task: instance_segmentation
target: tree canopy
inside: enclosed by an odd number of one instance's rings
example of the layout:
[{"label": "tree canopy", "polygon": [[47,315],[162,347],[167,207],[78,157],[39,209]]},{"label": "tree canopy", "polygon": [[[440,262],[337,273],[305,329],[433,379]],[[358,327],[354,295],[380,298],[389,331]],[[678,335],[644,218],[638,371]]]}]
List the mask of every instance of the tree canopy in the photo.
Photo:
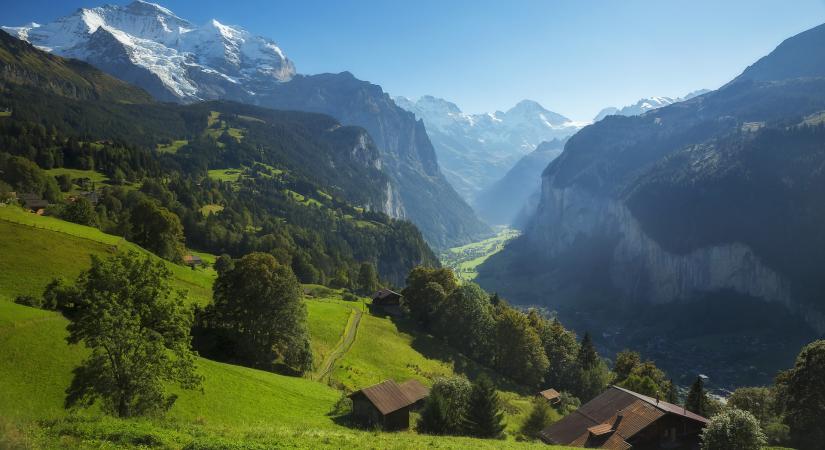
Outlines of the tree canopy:
[{"label": "tree canopy", "polygon": [[162,262],[130,252],[118,254],[105,261],[93,255],[91,267],[80,275],[72,294],[68,342],[72,344],[84,344],[91,353],[74,372],[74,377],[67,391],[66,406],[88,406],[102,399],[105,410],[122,417],[126,417],[165,410],[172,406],[176,397],[166,393],[166,383],[173,382],[185,388],[195,388],[201,381],[195,370],[195,356],[190,346],[191,311],[184,305],[182,292],[172,292],[169,283],[171,273]]}]

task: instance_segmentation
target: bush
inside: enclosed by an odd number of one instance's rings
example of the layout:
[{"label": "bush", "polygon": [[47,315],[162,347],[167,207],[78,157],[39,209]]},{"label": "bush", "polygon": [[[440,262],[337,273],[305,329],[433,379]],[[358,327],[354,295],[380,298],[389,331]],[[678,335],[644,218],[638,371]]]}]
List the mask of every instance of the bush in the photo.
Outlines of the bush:
[{"label": "bush", "polygon": [[733,408],[730,408],[712,417],[701,436],[703,450],[759,450],[766,444],[767,440],[755,416],[749,412]]},{"label": "bush", "polygon": [[26,306],[38,308],[41,308],[43,305],[42,299],[33,296],[27,295],[18,295],[14,300],[15,303]]},{"label": "bush", "polygon": [[538,439],[540,432],[545,428],[552,423],[551,409],[547,401],[543,398],[533,399],[533,406],[529,414],[521,428],[521,432],[522,436],[528,439]]},{"label": "bush", "polygon": [[343,300],[355,302],[359,300],[358,296],[348,291],[345,291],[342,295]]}]

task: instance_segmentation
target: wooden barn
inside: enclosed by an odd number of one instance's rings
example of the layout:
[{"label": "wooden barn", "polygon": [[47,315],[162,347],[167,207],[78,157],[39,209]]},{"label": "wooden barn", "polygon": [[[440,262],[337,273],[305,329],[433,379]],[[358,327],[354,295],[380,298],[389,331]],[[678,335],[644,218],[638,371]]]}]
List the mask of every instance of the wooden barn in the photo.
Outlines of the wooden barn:
[{"label": "wooden barn", "polygon": [[560,399],[560,393],[554,389],[550,388],[539,392],[536,396],[541,399],[543,399],[552,405],[559,403]]},{"label": "wooden barn", "polygon": [[185,255],[183,258],[183,262],[187,265],[193,267],[199,266],[203,265],[203,261],[199,256],[195,255]]},{"label": "wooden barn", "polygon": [[709,420],[687,410],[681,406],[668,403],[615,386],[610,386],[606,391],[567,416],[551,425],[540,433],[541,440],[549,444],[591,448],[599,448],[616,450],[681,449],[699,449],[699,435]]},{"label": "wooden barn", "polygon": [[416,408],[429,394],[429,390],[416,380],[410,380],[400,385],[391,379],[381,383],[356,391],[349,395],[353,403],[353,416],[356,422],[363,426],[371,427],[376,426],[388,431],[409,429],[409,414],[411,410]]},{"label": "wooden barn", "polygon": [[371,310],[377,314],[383,313],[388,315],[399,316],[402,314],[401,305],[401,301],[402,295],[389,289],[380,289],[373,295],[372,299]]}]

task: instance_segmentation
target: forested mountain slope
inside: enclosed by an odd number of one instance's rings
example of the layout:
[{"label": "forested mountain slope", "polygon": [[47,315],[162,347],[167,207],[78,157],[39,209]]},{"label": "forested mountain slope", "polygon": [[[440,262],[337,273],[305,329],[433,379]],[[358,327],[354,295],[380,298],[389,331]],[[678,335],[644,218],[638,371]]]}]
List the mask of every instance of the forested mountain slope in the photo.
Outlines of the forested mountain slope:
[{"label": "forested mountain slope", "polygon": [[[702,327],[689,320],[681,326],[688,334],[726,323],[728,317],[759,311],[763,301],[777,329],[801,331],[793,315],[802,316],[816,335],[825,331],[825,306],[818,295],[825,287],[816,269],[825,263],[825,238],[821,202],[825,195],[825,132],[821,121],[825,106],[825,72],[819,64],[825,37],[822,26],[788,40],[734,81],[714,92],[634,117],[610,116],[572,136],[561,155],[543,173],[541,202],[524,236],[481,268],[479,282],[523,303],[543,303],[573,318],[586,308],[608,308],[614,312],[590,323],[614,337],[604,339],[617,346],[625,345],[641,312],[654,308],[661,314],[679,316],[696,304],[690,315],[702,318]],[[700,313],[708,302],[720,308],[706,317]],[[761,337],[763,345],[776,345],[780,339]],[[619,321],[617,313],[624,313],[631,319]],[[719,365],[707,370],[722,371]]]},{"label": "forested mountain slope", "polygon": [[[128,103],[89,94],[78,98],[72,93],[83,92],[86,79],[98,80],[95,85],[116,86],[124,84],[81,63],[86,75],[70,70],[73,65],[2,33],[2,54],[23,54],[20,58],[3,59],[1,106],[11,111],[9,117],[0,118],[0,141],[5,152],[3,180],[14,190],[45,195],[49,183],[32,183],[29,177],[13,176],[9,167],[23,167],[15,157],[34,161],[41,167],[25,169],[30,172],[63,167],[100,173],[110,180],[108,185],[95,186],[102,197],[96,208],[97,221],[102,229],[129,237],[136,224],[130,217],[144,198],[174,214],[182,225],[186,244],[201,249],[238,255],[257,250],[276,252],[283,261],[292,264],[307,282],[329,282],[336,277],[346,283],[362,261],[376,265],[382,277],[397,284],[415,264],[437,264],[435,257],[413,224],[393,219],[381,212],[387,200],[387,178],[380,152],[364,129],[343,126],[328,116],[310,113],[276,111],[247,105],[219,102],[184,105],[155,103],[139,90],[126,86],[127,98],[143,100]],[[69,72],[21,79],[12,74],[36,72],[51,63]],[[62,87],[55,92],[56,78]]]},{"label": "forested mountain slope", "polygon": [[[440,171],[432,146],[422,124],[410,113],[398,107],[379,86],[357,79],[349,73],[296,76],[295,65],[274,42],[267,38],[253,35],[241,27],[222,24],[214,19],[203,25],[195,25],[157,4],[137,0],[125,5],[108,5],[92,8],[83,8],[49,23],[2,28],[18,37],[62,56],[80,59],[120,79],[144,88],[159,100],[189,103],[206,100],[230,100],[273,108],[317,112],[330,115],[343,124],[360,126],[366,129],[375,140],[389,178],[384,187],[387,200],[381,209],[393,218],[406,218],[417,224],[430,244],[442,248],[468,243],[491,233],[451,187]],[[443,207],[432,207],[437,199]]]}]

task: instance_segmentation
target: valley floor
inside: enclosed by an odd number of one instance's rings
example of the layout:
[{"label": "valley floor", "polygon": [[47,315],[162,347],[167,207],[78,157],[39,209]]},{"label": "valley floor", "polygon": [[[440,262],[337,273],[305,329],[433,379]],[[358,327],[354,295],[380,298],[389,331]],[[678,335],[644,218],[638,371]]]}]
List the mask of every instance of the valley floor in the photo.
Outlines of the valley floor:
[{"label": "valley floor", "polygon": [[498,230],[496,236],[476,242],[457,247],[451,248],[441,253],[439,257],[443,265],[452,269],[459,278],[465,281],[473,281],[477,275],[477,268],[491,256],[502,250],[508,241],[518,236],[520,232],[514,229],[505,227]]}]

